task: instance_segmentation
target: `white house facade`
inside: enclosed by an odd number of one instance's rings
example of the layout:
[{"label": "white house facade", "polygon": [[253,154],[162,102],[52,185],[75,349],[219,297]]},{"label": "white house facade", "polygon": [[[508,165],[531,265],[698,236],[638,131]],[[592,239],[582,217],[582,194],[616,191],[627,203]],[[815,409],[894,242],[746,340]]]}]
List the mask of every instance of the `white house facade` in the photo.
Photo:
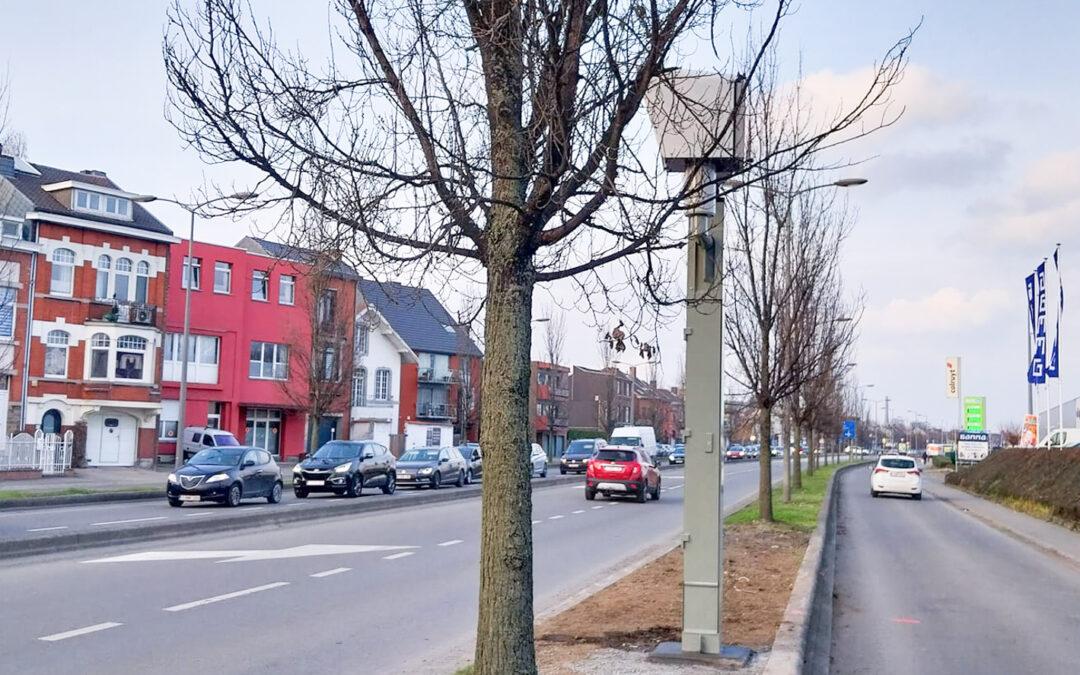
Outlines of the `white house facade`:
[{"label": "white house facade", "polygon": [[417,356],[378,312],[372,307],[367,307],[357,314],[356,340],[353,372],[350,440],[373,440],[387,447],[391,447],[391,436],[397,433],[400,407],[399,394],[403,363],[417,363]]}]

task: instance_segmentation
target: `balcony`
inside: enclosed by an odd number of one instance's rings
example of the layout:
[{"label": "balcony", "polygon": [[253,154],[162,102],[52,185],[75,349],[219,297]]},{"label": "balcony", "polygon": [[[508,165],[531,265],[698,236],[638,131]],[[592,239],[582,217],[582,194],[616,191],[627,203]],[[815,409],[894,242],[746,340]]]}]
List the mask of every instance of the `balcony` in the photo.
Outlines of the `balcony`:
[{"label": "balcony", "polygon": [[157,307],[151,304],[122,301],[114,303],[108,311],[102,316],[103,320],[117,323],[150,326],[155,326]]},{"label": "balcony", "polygon": [[571,394],[569,387],[556,387],[552,389],[552,394],[554,398],[559,398],[568,399]]},{"label": "balcony", "polygon": [[442,419],[451,420],[455,418],[455,414],[454,407],[448,404],[434,403],[424,403],[422,402],[417,404],[417,417],[431,419]]},{"label": "balcony", "polygon": [[454,378],[452,373],[448,371],[442,371],[431,368],[421,368],[418,372],[418,382],[428,384],[451,384]]}]

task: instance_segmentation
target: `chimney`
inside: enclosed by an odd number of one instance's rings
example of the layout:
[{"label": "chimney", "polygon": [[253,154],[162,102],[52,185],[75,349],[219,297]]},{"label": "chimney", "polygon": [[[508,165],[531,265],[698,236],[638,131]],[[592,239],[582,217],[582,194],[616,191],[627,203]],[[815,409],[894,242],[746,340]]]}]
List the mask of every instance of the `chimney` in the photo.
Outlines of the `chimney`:
[{"label": "chimney", "polygon": [[630,369],[630,376],[633,382],[636,383],[637,381],[637,370],[636,366],[631,366]]},{"label": "chimney", "polygon": [[84,169],[79,173],[86,175],[105,178],[108,175],[103,171],[95,169]]},{"label": "chimney", "polygon": [[11,178],[15,177],[15,172],[14,157],[3,155],[3,147],[0,143],[0,176]]}]

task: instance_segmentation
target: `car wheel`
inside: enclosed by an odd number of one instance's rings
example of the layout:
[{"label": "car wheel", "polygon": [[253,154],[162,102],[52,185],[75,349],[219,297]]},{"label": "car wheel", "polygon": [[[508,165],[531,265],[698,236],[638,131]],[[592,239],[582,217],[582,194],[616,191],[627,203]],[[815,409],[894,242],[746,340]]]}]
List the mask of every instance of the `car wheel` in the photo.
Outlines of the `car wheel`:
[{"label": "car wheel", "polygon": [[591,501],[595,500],[596,491],[593,489],[586,488],[585,493],[585,498],[587,501]]},{"label": "car wheel", "polygon": [[921,500],[922,498],[922,493],[917,493],[912,495],[915,500]]},{"label": "car wheel", "polygon": [[463,487],[465,484],[465,473],[463,470],[459,470],[458,477],[454,485],[459,488]]},{"label": "car wheel", "polygon": [[363,489],[363,481],[361,476],[357,475],[348,483],[345,494],[348,498],[356,498],[362,495]]},{"label": "car wheel", "polygon": [[433,476],[431,482],[431,489],[440,489],[442,482],[440,473],[436,472]]},{"label": "car wheel", "polygon": [[386,485],[382,486],[382,492],[387,495],[393,494],[396,490],[396,475],[391,472],[388,476]]},{"label": "car wheel", "polygon": [[541,468],[540,475],[539,473],[540,478],[546,478],[547,474],[547,468],[545,464],[545,466],[542,470]]},{"label": "car wheel", "polygon": [[873,498],[877,498],[879,495],[880,494],[876,491],[872,489],[871,489],[870,493]]},{"label": "car wheel", "polygon": [[275,482],[275,483],[270,493],[267,497],[267,502],[271,504],[281,503],[283,487],[281,482]]},{"label": "car wheel", "polygon": [[642,503],[646,502],[647,497],[648,493],[648,489],[647,482],[643,482],[642,486],[638,492],[635,496],[635,498],[638,503]]},{"label": "car wheel", "polygon": [[468,485],[472,484],[473,480],[473,474],[471,469],[469,469],[466,474],[465,480],[465,484]]},{"label": "car wheel", "polygon": [[307,498],[309,493],[306,489],[302,489],[294,488],[294,496],[299,499],[303,499]]},{"label": "car wheel", "polygon": [[661,483],[659,479],[651,495],[651,499],[655,501],[659,500],[661,495]]},{"label": "car wheel", "polygon": [[226,496],[225,504],[229,507],[235,507],[239,505],[242,497],[242,492],[240,484],[234,484],[229,489]]},{"label": "car wheel", "polygon": [[178,499],[172,498],[168,498],[168,502],[171,507],[181,507],[183,503],[183,502]]}]

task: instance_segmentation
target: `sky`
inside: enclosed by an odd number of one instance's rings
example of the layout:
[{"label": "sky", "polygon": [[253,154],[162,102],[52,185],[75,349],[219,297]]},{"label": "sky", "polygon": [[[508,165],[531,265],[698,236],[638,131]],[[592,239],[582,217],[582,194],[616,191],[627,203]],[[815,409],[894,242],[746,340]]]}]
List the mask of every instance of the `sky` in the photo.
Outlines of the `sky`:
[{"label": "sky", "polygon": [[[1080,4],[1069,0],[1043,0],[1035,10],[1013,0],[878,0],[805,0],[784,23],[780,35],[781,55],[800,64],[816,103],[850,101],[888,46],[918,24],[904,81],[895,93],[894,109],[904,111],[898,123],[845,150],[858,164],[849,173],[870,179],[847,196],[858,217],[844,250],[844,279],[853,293],[865,293],[866,309],[859,331],[855,373],[881,420],[886,395],[892,416],[944,424],[956,419],[956,403],[945,398],[945,358],[961,356],[964,395],[986,395],[990,427],[1021,420],[1026,410],[1026,304],[1023,279],[1060,242],[1067,304],[1073,277],[1080,281],[1080,181],[1080,128],[1073,112],[1080,106],[1080,43],[1074,39]],[[160,54],[167,2],[152,0],[28,3],[5,0],[0,35],[0,69],[6,69],[12,92],[10,121],[27,139],[30,160],[71,169],[100,168],[128,191],[184,198],[210,181],[243,188],[246,174],[230,166],[208,166],[182,142],[165,117],[167,89]],[[253,4],[299,46],[326,47],[326,13],[319,4],[261,0]],[[1062,316],[1062,391],[1066,400],[1080,394],[1079,313],[1069,310]],[[565,362],[598,366],[595,334],[584,316],[570,314]],[[680,321],[660,330],[661,382],[677,385],[683,350]],[[230,244],[266,224],[251,219],[198,224],[197,239]],[[182,236],[188,222],[181,211],[161,203],[150,209]],[[543,324],[537,324],[533,354],[539,358]],[[543,313],[545,292],[539,292],[535,312]],[[453,308],[454,298],[439,294]]]}]

